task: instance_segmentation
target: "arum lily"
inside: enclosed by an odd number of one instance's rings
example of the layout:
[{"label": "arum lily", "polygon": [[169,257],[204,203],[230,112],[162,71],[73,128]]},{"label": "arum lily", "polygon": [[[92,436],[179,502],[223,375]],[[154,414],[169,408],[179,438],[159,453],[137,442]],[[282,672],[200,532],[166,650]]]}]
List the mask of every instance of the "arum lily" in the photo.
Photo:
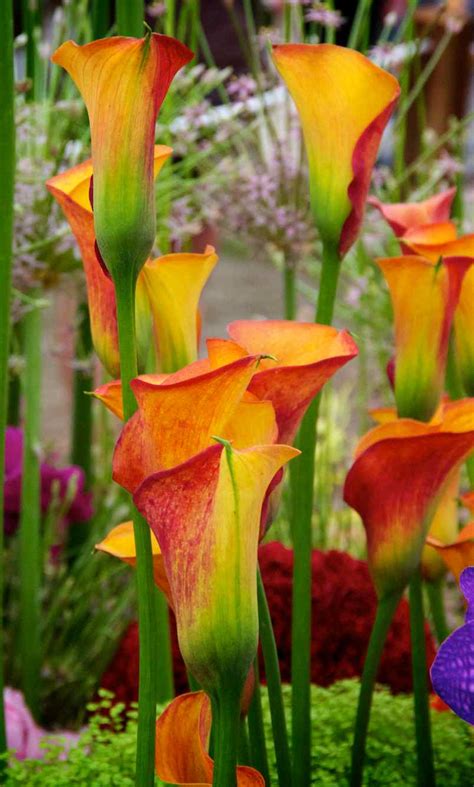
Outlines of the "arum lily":
[{"label": "arum lily", "polygon": [[[202,787],[213,784],[214,764],[207,751],[211,722],[211,710],[209,700],[203,691],[179,696],[163,711],[156,724],[156,745],[155,766],[158,777],[168,784],[185,786]],[[236,775],[238,787],[265,787],[264,779],[255,769],[245,766],[237,766]]]},{"label": "arum lily", "polygon": [[441,645],[431,668],[431,677],[434,689],[441,698],[457,715],[470,724],[474,724],[474,685],[472,676],[474,672],[474,615],[472,607],[474,603],[474,566],[463,569],[460,579],[460,586],[468,605],[466,613],[465,624],[454,631]]},{"label": "arum lily", "polygon": [[403,236],[409,230],[424,225],[448,221],[450,216],[451,208],[457,188],[453,187],[422,201],[402,203],[383,203],[375,197],[369,197],[367,202],[378,209],[397,237]]},{"label": "arum lily", "polygon": [[155,34],[148,34],[142,39],[111,37],[80,46],[71,41],[62,44],[52,56],[53,62],[64,67],[76,84],[85,102],[89,114],[94,172],[93,196],[95,232],[100,253],[114,281],[134,282],[141,268],[149,256],[155,239],[155,208],[153,174],[153,156],[156,118],[171,82],[177,71],[193,57],[191,51],[175,39]]},{"label": "arum lily", "polygon": [[[449,538],[438,537],[430,531],[427,541],[428,549],[431,548],[435,550],[446,565],[447,569],[452,572],[458,582],[463,569],[474,564],[474,522],[469,522],[450,543]],[[471,513],[474,513],[474,493],[470,492],[461,496],[460,500],[464,506],[468,508]]]},{"label": "arum lily", "polygon": [[362,220],[372,171],[382,134],[395,106],[400,90],[396,79],[355,50],[328,44],[313,45],[299,44],[286,44],[273,47],[273,60],[296,105],[302,124],[310,171],[311,201],[317,227],[324,242],[337,246],[341,257],[347,252],[357,237]]},{"label": "arum lily", "polygon": [[446,257],[438,264],[420,256],[406,255],[401,257],[378,259],[377,262],[389,286],[395,321],[395,395],[399,416],[429,421],[439,405],[444,388],[445,373],[451,325],[460,294],[463,279],[472,263],[471,259],[464,257]]},{"label": "arum lily", "polygon": [[[86,280],[92,338],[97,355],[111,376],[118,377],[120,373],[120,367],[115,292],[114,285],[104,266],[97,249],[94,227],[94,217],[90,198],[93,173],[92,159],[89,160],[48,180],[46,185],[61,207],[68,221],[79,247],[83,263]],[[144,371],[149,352],[151,333],[151,316],[146,284],[141,276],[137,282],[135,311],[139,368]],[[154,172],[155,178],[172,152],[171,148],[158,144],[154,149]]]}]

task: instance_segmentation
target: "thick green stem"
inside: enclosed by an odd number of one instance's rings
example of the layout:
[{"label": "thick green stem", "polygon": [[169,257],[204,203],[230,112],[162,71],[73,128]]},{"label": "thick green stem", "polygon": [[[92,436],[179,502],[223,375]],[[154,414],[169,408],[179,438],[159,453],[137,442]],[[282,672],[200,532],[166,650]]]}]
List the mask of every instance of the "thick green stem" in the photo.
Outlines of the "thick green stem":
[{"label": "thick green stem", "polygon": [[284,269],[284,315],[286,320],[294,320],[296,315],[296,274],[294,266],[291,265],[285,262]]},{"label": "thick green stem", "polygon": [[430,606],[431,617],[438,644],[440,644],[449,636],[450,632],[446,618],[443,593],[443,579],[432,582],[427,582],[425,586],[427,590]]},{"label": "thick green stem", "polygon": [[[156,716],[157,676],[156,664],[157,642],[156,611],[151,540],[151,534],[148,525],[134,507],[132,513],[137,560],[136,573],[139,628],[139,692],[136,767],[136,787],[154,787],[155,726]],[[129,383],[137,374],[136,344],[135,333],[135,282],[115,282],[121,371],[123,405],[125,420],[129,419],[136,410],[136,403]]]},{"label": "thick green stem", "polygon": [[23,375],[23,388],[25,409],[20,523],[19,535],[20,553],[20,617],[19,634],[22,689],[27,703],[34,717],[39,719],[39,700],[41,655],[40,644],[40,610],[41,558],[40,537],[41,515],[40,464],[41,389],[41,370],[42,364],[41,335],[42,315],[40,309],[33,307],[25,316],[23,321],[24,337],[25,368]]},{"label": "thick green stem", "polygon": [[18,426],[20,419],[21,386],[20,376],[15,372],[10,378],[8,386],[8,400],[7,423],[11,426]]},{"label": "thick green stem", "polygon": [[236,769],[238,757],[240,718],[240,696],[238,692],[234,693],[230,691],[221,693],[219,697],[212,698],[212,723],[214,735],[214,758],[213,787],[237,787]]},{"label": "thick green stem", "polygon": [[263,715],[261,699],[261,688],[259,674],[258,659],[256,658],[254,662],[254,673],[255,683],[253,695],[248,714],[248,721],[250,744],[251,763],[262,775],[266,785],[270,784],[269,770],[264,727],[263,722]]},{"label": "thick green stem", "polygon": [[417,758],[418,782],[419,787],[435,787],[435,776],[432,743],[430,718],[424,621],[421,573],[419,569],[413,576],[409,586],[412,665],[415,717],[415,726],[417,749]]},{"label": "thick green stem", "polygon": [[258,603],[260,638],[265,667],[265,674],[267,682],[278,775],[279,787],[291,787],[292,779],[291,762],[282,692],[278,654],[269,610],[260,570],[258,569],[257,581],[258,585]]},{"label": "thick green stem", "polygon": [[174,685],[171,643],[168,602],[161,590],[155,587],[156,621],[156,634],[159,651],[157,661],[157,702],[163,703],[171,699],[174,695]]},{"label": "thick green stem", "polygon": [[[316,443],[316,434],[321,394],[319,394],[308,408],[300,429],[297,444],[302,453],[290,466],[291,500],[291,525],[294,553],[292,610],[292,722],[293,780],[295,787],[303,787],[310,782],[311,746],[310,694],[311,670],[310,656],[311,634],[311,595],[312,573],[311,569],[312,525],[314,486],[314,459]],[[316,323],[331,324],[332,320],[340,266],[340,261],[337,249],[326,243],[323,247],[322,271],[316,313]]]},{"label": "thick green stem", "polygon": [[380,600],[378,604],[376,616],[372,630],[364,665],[359,696],[355,725],[351,767],[350,787],[360,787],[362,782],[366,743],[374,686],[381,656],[389,628],[401,596],[397,594]]},{"label": "thick green stem", "polygon": [[[1,0],[0,5],[0,28],[3,38],[0,54],[0,126],[2,130],[0,136],[0,216],[0,554],[3,555],[3,546],[4,530],[3,526],[5,454],[5,430],[7,411],[8,387],[8,360],[10,344],[10,310],[13,222],[15,154],[14,91],[13,56],[13,10],[11,0]],[[3,697],[4,674],[3,659],[0,659],[0,756],[6,749],[6,742]],[[4,653],[3,638],[3,608],[4,586],[3,560],[0,560],[0,653]],[[4,766],[0,764],[0,781]]]},{"label": "thick green stem", "polygon": [[106,37],[106,36],[111,26],[111,7],[110,0],[92,0],[91,8],[92,30],[93,40]]},{"label": "thick green stem", "polygon": [[140,38],[144,35],[144,4],[143,0],[116,0],[116,12],[117,30],[118,34]]},{"label": "thick green stem", "polygon": [[370,13],[372,4],[372,0],[359,0],[357,7],[348,42],[348,47],[355,49],[359,49],[366,48],[362,45],[367,41],[368,37],[366,31],[370,23]]}]

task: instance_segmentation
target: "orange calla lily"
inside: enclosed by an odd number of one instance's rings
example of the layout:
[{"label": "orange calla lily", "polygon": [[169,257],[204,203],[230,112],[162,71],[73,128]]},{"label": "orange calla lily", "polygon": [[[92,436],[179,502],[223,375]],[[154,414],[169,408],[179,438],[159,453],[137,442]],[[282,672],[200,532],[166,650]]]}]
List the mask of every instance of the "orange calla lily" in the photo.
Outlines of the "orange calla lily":
[{"label": "orange calla lily", "polygon": [[455,224],[451,222],[443,222],[445,223],[430,224],[411,229],[404,234],[401,240],[414,252],[427,258],[436,263],[440,257],[474,257],[474,234],[458,238]]},{"label": "orange calla lily", "polygon": [[376,261],[382,271],[390,290],[395,322],[395,394],[398,412],[401,417],[410,417],[426,421],[432,417],[438,406],[444,389],[445,372],[451,325],[460,294],[463,279],[472,262],[469,258],[448,257],[438,265],[423,257],[410,255],[381,259]]},{"label": "orange calla lily", "polygon": [[[136,551],[134,534],[132,521],[128,521],[120,524],[113,528],[100,543],[95,545],[96,550],[109,554],[119,559],[135,568],[136,564]],[[152,532],[151,536],[153,563],[153,571],[155,584],[161,589],[166,596],[169,604],[173,608],[173,604],[169,585],[164,568],[162,554],[158,542]]]},{"label": "orange calla lily", "polygon": [[474,565],[474,522],[469,522],[459,533],[456,539],[449,544],[431,535],[427,537],[427,545],[426,550],[434,551],[438,554],[439,559],[443,561],[447,569],[452,572],[458,583],[463,570],[467,567]]},{"label": "orange calla lily", "polygon": [[[64,212],[79,247],[85,272],[92,338],[97,355],[109,373],[114,377],[120,376],[120,367],[115,292],[114,285],[103,266],[97,253],[92,206],[90,200],[91,183],[93,174],[92,158],[83,163],[48,180],[46,186]],[[145,368],[152,330],[152,320],[147,292],[143,279],[139,277],[136,290],[136,310],[137,351],[140,370]],[[154,149],[154,176],[158,175],[162,167],[173,152],[168,146],[158,145]]]},{"label": "orange calla lily", "polygon": [[466,493],[461,496],[461,502],[470,512],[474,514],[474,490]]},{"label": "orange calla lily", "polygon": [[52,56],[53,62],[64,67],[76,84],[87,106],[91,130],[92,157],[94,168],[93,198],[95,234],[102,258],[115,281],[134,282],[151,251],[155,238],[155,206],[153,176],[153,155],[156,117],[169,86],[177,71],[193,57],[191,51],[175,39],[155,34],[147,34],[142,40],[122,36],[103,39],[81,46],[69,41],[61,45]]},{"label": "orange calla lily", "polygon": [[[179,696],[166,708],[157,721],[156,726],[155,769],[159,778],[168,784],[197,787],[212,785],[214,765],[207,751],[211,722],[211,710],[209,698],[202,691]],[[265,787],[264,779],[255,769],[245,766],[238,766],[236,770],[237,787]]]},{"label": "orange calla lily", "polygon": [[474,448],[474,399],[466,399],[445,405],[442,422],[429,424],[407,419],[400,419],[377,426],[362,438],[356,450],[356,457],[346,479],[344,490],[344,500],[360,514],[366,531],[369,567],[379,598],[402,592],[419,564],[426,537],[447,481],[462,462]]},{"label": "orange calla lily", "polygon": [[368,203],[378,209],[397,237],[404,235],[409,230],[424,225],[448,221],[450,216],[451,208],[457,188],[453,187],[422,201],[402,203],[383,203],[375,197],[368,197]]},{"label": "orange calla lily", "polygon": [[362,220],[372,171],[383,131],[392,113],[400,92],[397,80],[363,55],[351,49],[330,44],[284,44],[273,47],[273,60],[296,105],[302,124],[310,171],[311,201],[317,227],[323,240],[336,246],[341,256],[345,254],[356,239]]}]

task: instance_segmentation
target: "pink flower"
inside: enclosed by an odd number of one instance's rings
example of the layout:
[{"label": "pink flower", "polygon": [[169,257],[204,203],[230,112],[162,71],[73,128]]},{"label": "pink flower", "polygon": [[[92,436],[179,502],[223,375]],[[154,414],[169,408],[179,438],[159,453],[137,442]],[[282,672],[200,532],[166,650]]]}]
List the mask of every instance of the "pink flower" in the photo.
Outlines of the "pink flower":
[{"label": "pink flower", "polygon": [[8,748],[14,751],[15,756],[18,760],[31,759],[43,759],[45,751],[44,746],[41,745],[42,741],[47,742],[54,746],[59,745],[64,748],[60,758],[65,759],[67,753],[77,742],[80,734],[61,730],[54,733],[49,733],[37,725],[25,703],[22,693],[7,686],[4,691],[5,717],[6,723],[7,744]]}]

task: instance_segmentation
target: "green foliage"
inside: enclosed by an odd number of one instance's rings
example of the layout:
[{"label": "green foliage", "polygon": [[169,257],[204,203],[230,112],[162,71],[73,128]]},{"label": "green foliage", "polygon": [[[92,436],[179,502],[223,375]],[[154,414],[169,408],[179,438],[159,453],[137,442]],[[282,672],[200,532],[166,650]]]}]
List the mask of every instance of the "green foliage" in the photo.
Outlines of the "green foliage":
[{"label": "green foliage", "polygon": [[[125,713],[123,705],[112,706],[110,695],[104,691],[102,702],[89,708],[94,713],[77,749],[71,751],[66,761],[60,761],[61,748],[57,746],[48,747],[45,761],[13,762],[8,772],[6,787],[24,784],[30,787],[68,787],[72,785],[90,785],[94,787],[124,787],[134,784],[136,710]],[[415,748],[412,697],[404,695],[392,696],[387,689],[380,688],[375,694],[368,745],[364,784],[372,786],[409,787],[416,784]],[[327,689],[312,687],[312,724],[313,728],[312,783],[321,787],[344,787],[348,781],[352,728],[358,691],[358,681],[342,681]],[[472,783],[474,760],[470,727],[451,714],[432,711],[432,717],[437,781],[438,787],[466,787]],[[271,739],[271,728],[267,697],[263,695],[266,734]],[[276,785],[276,762],[269,742],[270,768],[273,775],[272,783]],[[290,686],[284,686],[284,695],[288,713],[290,709]],[[125,722],[125,731],[119,731]]]}]

